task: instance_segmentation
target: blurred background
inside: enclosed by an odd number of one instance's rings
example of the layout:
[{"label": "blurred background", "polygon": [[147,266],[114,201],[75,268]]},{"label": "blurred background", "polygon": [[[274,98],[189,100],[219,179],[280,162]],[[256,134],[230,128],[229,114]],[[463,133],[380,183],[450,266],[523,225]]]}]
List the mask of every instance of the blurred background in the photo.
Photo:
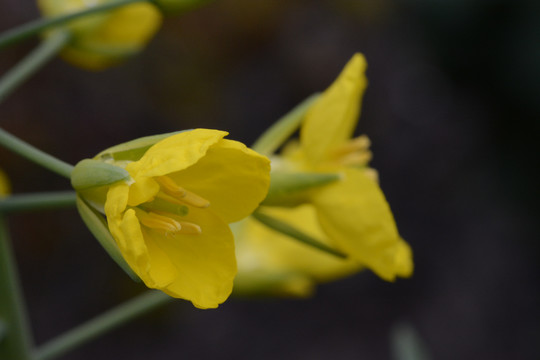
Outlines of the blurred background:
[{"label": "blurred background", "polygon": [[[353,53],[362,51],[368,60],[368,87],[358,130],[372,138],[374,155],[372,166],[379,170],[382,187],[393,210],[400,232],[413,248],[416,268],[413,278],[388,284],[369,272],[319,287],[315,297],[308,300],[260,300],[230,299],[217,310],[198,310],[183,300],[153,312],[63,357],[76,360],[95,359],[391,359],[391,335],[398,323],[412,324],[434,359],[540,359],[540,312],[538,219],[538,140],[540,105],[540,2],[532,0],[258,0],[220,0],[182,17],[170,17],[145,51],[121,66],[99,73],[85,72],[56,59],[0,105],[0,126],[34,145],[73,164],[109,146],[141,136],[197,127],[217,128],[230,131],[230,138],[250,144],[267,127],[311,93],[327,88]],[[144,287],[129,280],[86,230],[75,209],[13,216],[10,221],[16,253],[37,344],[42,343],[142,291]],[[69,182],[0,148],[0,164],[12,180],[14,193],[69,189]],[[34,3],[5,0],[0,5],[1,31],[39,17]],[[0,72],[5,72],[39,43],[36,38],[0,53]]]}]

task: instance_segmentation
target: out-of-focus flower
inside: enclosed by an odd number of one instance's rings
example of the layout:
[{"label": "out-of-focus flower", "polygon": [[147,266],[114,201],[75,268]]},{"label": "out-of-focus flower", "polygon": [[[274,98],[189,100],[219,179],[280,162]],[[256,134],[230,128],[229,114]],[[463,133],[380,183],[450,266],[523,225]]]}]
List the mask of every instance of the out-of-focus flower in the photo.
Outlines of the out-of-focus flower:
[{"label": "out-of-focus flower", "polygon": [[[102,70],[119,63],[142,50],[146,44],[160,27],[162,20],[162,16],[159,10],[152,4],[148,2],[142,2],[129,5],[107,12],[92,15],[67,23],[66,28],[72,33],[72,38],[62,51],[61,56],[71,64],[90,70]],[[93,1],[77,0],[38,0],[39,7],[44,16],[51,17],[63,15],[107,3],[112,0],[97,0]]]},{"label": "out-of-focus flower", "polygon": [[368,268],[385,280],[392,281],[397,277],[409,277],[413,270],[412,253],[408,244],[400,237],[388,204],[377,182],[377,172],[367,166],[371,156],[369,139],[365,136],[352,138],[360,111],[360,101],[367,83],[365,76],[366,61],[361,54],[355,54],[336,80],[309,108],[301,124],[299,141],[293,141],[286,145],[281,155],[272,157],[272,183],[282,173],[293,174],[338,174],[339,178],[320,186],[312,186],[307,189],[265,200],[264,204],[273,206],[262,206],[259,211],[293,226],[346,255],[346,261],[294,241],[286,236],[251,219],[243,222],[238,231],[243,235],[238,237],[239,289],[242,284],[242,277],[264,272],[301,275],[316,281],[327,281],[350,274],[364,267]]},{"label": "out-of-focus flower", "polygon": [[2,198],[8,196],[11,192],[11,186],[7,176],[4,172],[5,171],[0,170],[0,198]]},{"label": "out-of-focus flower", "polygon": [[105,213],[109,230],[119,251],[129,266],[148,287],[159,289],[172,296],[189,300],[198,308],[214,308],[227,299],[232,289],[233,281],[237,271],[233,236],[228,224],[242,219],[252,213],[264,198],[268,189],[270,165],[268,159],[247,148],[241,143],[223,138],[227,133],[215,130],[197,129],[179,133],[163,138],[145,138],[106,150],[90,161],[103,161],[107,164],[122,168],[129,176],[122,180],[103,185],[98,181],[96,187],[83,186],[84,170],[74,171],[74,186],[85,203]]}]

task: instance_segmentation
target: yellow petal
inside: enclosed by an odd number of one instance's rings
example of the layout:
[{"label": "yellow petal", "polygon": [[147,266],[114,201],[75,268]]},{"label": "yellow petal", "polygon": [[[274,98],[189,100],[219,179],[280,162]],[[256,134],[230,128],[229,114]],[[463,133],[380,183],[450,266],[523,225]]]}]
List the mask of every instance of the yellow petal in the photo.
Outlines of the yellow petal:
[{"label": "yellow petal", "polygon": [[106,200],[104,208],[107,218],[115,218],[121,215],[121,214],[126,208],[128,200],[129,192],[129,184],[122,182],[111,185],[108,191],[106,196]]},{"label": "yellow petal", "polygon": [[112,218],[108,218],[109,228],[118,245],[120,251],[126,261],[132,269],[147,285],[152,287],[155,284],[149,276],[150,264],[148,251],[141,231],[139,222],[133,209],[129,209],[120,217]]},{"label": "yellow petal", "polygon": [[360,111],[360,102],[367,83],[365,75],[366,62],[362,54],[356,53],[347,64],[339,76],[334,82],[321,96],[310,109],[306,115],[300,133],[301,147],[308,161],[314,164],[325,161],[327,157],[337,146],[341,145],[351,138],[357,123]]},{"label": "yellow petal", "polygon": [[[265,270],[270,273],[292,273],[303,274],[319,281],[329,281],[346,276],[359,271],[362,267],[357,261],[345,260],[311,247],[265,226],[251,217],[241,222],[237,235],[237,252],[239,268],[239,273]],[[288,223],[307,234],[330,246],[334,246],[326,236],[318,224],[315,209],[312,205],[306,204],[293,208],[265,207],[261,209],[264,213]]]},{"label": "yellow petal", "polygon": [[412,256],[410,250],[399,236],[391,211],[382,192],[376,183],[365,174],[363,169],[345,169],[345,177],[343,181],[330,184],[314,194],[312,200],[317,209],[320,222],[322,228],[342,250],[367,266],[383,279],[393,281],[397,275],[408,276],[412,273]]},{"label": "yellow petal", "polygon": [[152,146],[141,158],[140,160],[127,165],[126,170],[135,178],[162,176],[185,169],[196,163],[205,156],[209,148],[228,134],[222,131],[205,129],[195,129],[170,136]]},{"label": "yellow petal", "polygon": [[198,308],[214,308],[226,300],[232,291],[233,281],[237,271],[235,257],[233,236],[228,226],[216,215],[207,209],[194,209],[190,210],[189,215],[181,218],[189,222],[193,222],[201,227],[203,233],[195,235],[171,234],[167,236],[154,232],[149,239],[167,255],[176,272],[174,280],[162,290],[171,296],[189,300]]},{"label": "yellow petal", "polygon": [[169,175],[178,185],[210,201],[210,209],[228,223],[240,220],[252,213],[259,204],[265,198],[269,185],[270,179],[269,175],[270,163],[266,157],[262,156],[238,142],[224,139],[216,143],[207,151],[206,156],[190,167],[182,171]]}]

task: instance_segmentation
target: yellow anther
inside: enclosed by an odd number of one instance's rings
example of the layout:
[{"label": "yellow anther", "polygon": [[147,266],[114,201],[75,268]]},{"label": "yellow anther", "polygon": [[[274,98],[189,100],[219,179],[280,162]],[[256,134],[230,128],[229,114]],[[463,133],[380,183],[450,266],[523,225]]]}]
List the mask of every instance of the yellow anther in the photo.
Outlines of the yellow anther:
[{"label": "yellow anther", "polygon": [[162,192],[157,195],[159,197],[165,200],[178,204],[183,204],[190,205],[197,208],[205,208],[209,206],[210,202],[194,193],[186,190],[178,185],[170,178],[166,176],[162,176],[155,179],[160,184]]},{"label": "yellow anther", "polygon": [[179,232],[180,234],[193,235],[197,235],[202,233],[201,227],[193,223],[188,222],[180,221],[180,223],[182,227],[180,231]]},{"label": "yellow anther", "polygon": [[175,197],[179,196],[181,197],[185,195],[186,194],[186,190],[179,186],[170,178],[166,176],[162,176],[160,177],[156,177],[155,179],[160,185],[162,190],[166,193],[171,195]]},{"label": "yellow anther", "polygon": [[356,152],[347,154],[343,156],[339,159],[339,161],[342,165],[349,166],[362,165],[366,165],[372,158],[372,153],[369,151],[364,151],[362,152]]},{"label": "yellow anther", "polygon": [[173,233],[179,232],[183,229],[181,223],[167,216],[161,215],[151,212],[146,212],[140,209],[135,209],[137,217],[142,225],[155,230],[160,230],[168,233],[172,232]]},{"label": "yellow anther", "polygon": [[359,152],[367,151],[371,144],[371,142],[366,135],[362,135],[355,138],[343,145],[338,147],[334,152],[334,156],[342,156],[351,153],[361,151]]},{"label": "yellow anther", "polygon": [[186,191],[186,193],[182,198],[181,196],[180,200],[191,206],[199,208],[205,208],[209,206],[210,202],[207,200],[189,191]]}]

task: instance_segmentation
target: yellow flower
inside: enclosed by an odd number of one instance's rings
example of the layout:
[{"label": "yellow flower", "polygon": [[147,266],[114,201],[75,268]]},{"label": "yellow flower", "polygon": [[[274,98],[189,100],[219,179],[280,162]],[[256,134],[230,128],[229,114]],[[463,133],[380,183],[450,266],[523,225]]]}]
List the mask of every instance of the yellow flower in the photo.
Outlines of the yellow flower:
[{"label": "yellow flower", "polygon": [[[413,270],[412,253],[407,243],[400,237],[388,204],[377,182],[377,173],[367,166],[371,156],[369,139],[364,135],[351,140],[360,112],[360,101],[367,84],[365,76],[366,61],[361,54],[355,54],[333,84],[310,106],[302,122],[299,141],[293,141],[286,145],[281,155],[272,158],[272,170],[274,174],[281,172],[337,173],[341,176],[339,180],[306,191],[299,196],[304,204],[292,208],[290,202],[282,206],[262,206],[259,211],[292,225],[325,244],[347,255],[347,261],[311,248],[250,219],[245,221],[239,231],[243,234],[238,246],[239,278],[264,271],[272,273],[303,275],[315,281],[328,281],[353,273],[365,266],[385,280],[392,281],[397,277],[410,277]],[[302,294],[307,295],[310,290],[306,287]]]},{"label": "yellow flower", "polygon": [[[122,151],[122,146],[109,149],[99,154],[96,158],[124,168],[130,175],[129,181],[119,181],[105,187],[106,195],[104,209],[109,229],[122,255],[131,268],[144,282],[148,287],[159,289],[172,296],[189,300],[198,308],[214,308],[227,299],[232,289],[233,280],[237,272],[233,236],[228,224],[242,219],[252,213],[266,195],[269,183],[269,160],[235,141],[222,139],[227,133],[215,130],[197,129],[172,135],[143,150],[144,154],[133,157],[138,151]],[[102,189],[91,189],[79,193],[90,204],[99,203],[98,198]]]},{"label": "yellow flower", "polygon": [[9,180],[6,174],[1,170],[0,171],[0,198],[2,198],[8,196],[11,192],[11,188]]},{"label": "yellow flower", "polygon": [[[104,13],[89,16],[71,22],[66,26],[72,34],[72,38],[69,44],[62,50],[61,55],[65,60],[74,65],[90,70],[101,70],[120,63],[126,58],[140,52],[146,44],[159,28],[162,21],[162,15],[155,6],[147,2],[142,2],[129,5]],[[97,0],[93,1],[77,0],[38,0],[38,4],[41,11],[46,17],[52,17],[83,10],[95,6],[107,3],[112,0]]]}]

